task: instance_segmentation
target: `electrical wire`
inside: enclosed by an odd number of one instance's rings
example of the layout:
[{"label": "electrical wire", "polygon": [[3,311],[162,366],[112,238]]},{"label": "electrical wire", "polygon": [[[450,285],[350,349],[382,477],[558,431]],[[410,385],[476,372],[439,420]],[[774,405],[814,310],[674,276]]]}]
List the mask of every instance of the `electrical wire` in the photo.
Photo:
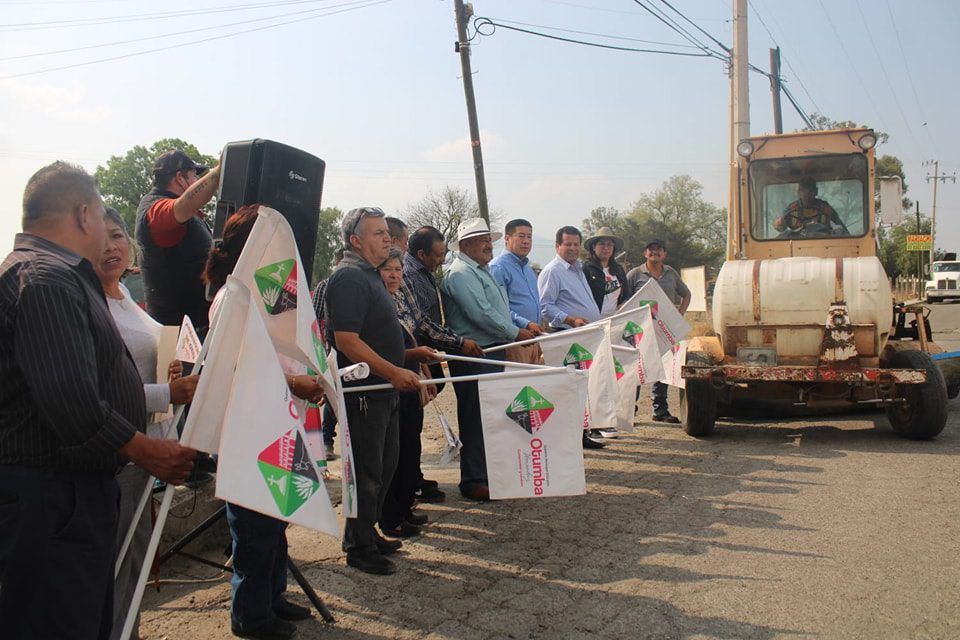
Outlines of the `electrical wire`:
[{"label": "electrical wire", "polygon": [[327,2],[331,0],[281,0],[277,2],[262,2],[240,5],[231,5],[213,8],[190,9],[151,13],[132,14],[117,16],[80,18],[52,21],[0,24],[0,32],[24,31],[82,26],[95,26],[109,24],[184,17],[267,8],[299,4],[315,4],[319,2]]},{"label": "electrical wire", "polygon": [[922,107],[905,54],[896,21],[893,15],[889,0],[886,0],[886,7],[897,42],[899,50],[904,67],[915,101],[917,108],[923,122],[921,126],[925,131],[937,158],[940,154],[937,150],[937,146],[928,126],[928,121],[923,111]]},{"label": "electrical wire", "polygon": [[872,107],[879,122],[884,131],[889,129],[884,122],[876,103],[865,82],[857,69],[856,65],[852,63],[853,58],[849,54],[837,29],[827,9],[822,0],[817,0],[820,6],[835,37],[840,45],[845,57],[848,61],[863,91]]},{"label": "electrical wire", "polygon": [[[879,64],[891,95],[905,125],[910,139],[917,151],[921,151],[920,146],[900,102],[895,88],[887,72],[885,64]],[[880,61],[881,57],[880,52],[875,42],[861,6],[860,0],[856,0],[856,6],[865,27],[863,30],[867,35],[877,60]]]},{"label": "electrical wire", "polygon": [[707,55],[725,61],[729,59],[723,54],[712,49],[694,36],[687,30],[683,28],[661,11],[657,11],[654,7],[648,5],[641,0],[633,0],[633,2],[641,7],[665,25],[683,37],[689,42],[703,51]]},{"label": "electrical wire", "polygon": [[[83,51],[159,39],[164,39],[182,35],[214,30],[294,16],[307,14],[339,7],[345,5],[331,5],[333,6],[315,8],[234,22],[211,26],[131,39],[65,49],[4,57],[0,57],[0,61],[5,61],[23,59]],[[356,0],[360,2],[369,0]]]},{"label": "electrical wire", "polygon": [[[713,57],[706,53],[682,52],[652,49],[647,49],[617,46],[553,35],[513,26],[484,17],[475,17],[473,24],[477,34],[484,36],[492,36],[497,28],[501,28],[548,39],[598,48],[629,52],[659,54],[686,57]],[[484,32],[483,29],[488,26],[493,28],[488,32]]]},{"label": "electrical wire", "polygon": [[545,29],[567,33],[592,36],[611,39],[667,46],[682,48],[700,49],[692,45],[678,44],[667,42],[649,40],[591,32],[581,31],[561,28],[500,19],[499,22],[512,25],[517,25],[534,28]]},{"label": "electrical wire", "polygon": [[683,18],[699,31],[706,36],[728,54],[732,53],[732,49],[721,42],[694,22],[688,17],[677,9],[666,0],[661,0],[661,2]]},{"label": "electrical wire", "polygon": [[6,80],[21,77],[37,75],[58,71],[82,67],[149,54],[232,37],[265,30],[352,11],[390,2],[392,0],[375,0],[362,4],[365,0],[360,1],[337,6],[347,7],[334,11],[329,11],[334,7],[325,7],[326,13],[253,28],[186,42],[94,60],[25,72],[0,76],[0,80]]}]

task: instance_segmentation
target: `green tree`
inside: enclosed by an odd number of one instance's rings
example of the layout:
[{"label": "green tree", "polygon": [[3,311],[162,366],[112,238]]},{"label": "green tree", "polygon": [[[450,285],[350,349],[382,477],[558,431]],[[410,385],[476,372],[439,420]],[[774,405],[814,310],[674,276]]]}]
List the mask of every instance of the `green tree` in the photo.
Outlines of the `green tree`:
[{"label": "green tree", "polygon": [[627,250],[627,261],[631,264],[639,264],[644,261],[643,250],[646,243],[655,238],[663,240],[668,248],[668,263],[677,268],[704,265],[713,270],[719,269],[722,264],[725,252],[726,230],[726,210],[705,201],[702,197],[703,186],[689,175],[677,175],[668,179],[653,193],[641,195],[625,218],[618,221],[616,229],[624,239]]},{"label": "green tree", "polygon": [[[218,162],[217,157],[201,154],[194,145],[177,138],[164,138],[153,143],[149,148],[141,145],[134,146],[122,156],[112,156],[104,165],[98,166],[94,174],[99,183],[100,189],[106,203],[119,211],[131,232],[134,228],[136,209],[142,196],[153,188],[153,164],[156,157],[168,149],[178,149],[183,151],[200,164],[212,166]],[[204,210],[209,219],[215,209],[215,202],[210,202]]]},{"label": "green tree", "polygon": [[906,246],[907,236],[917,234],[929,234],[931,229],[930,218],[921,217],[918,230],[918,225],[915,217],[909,215],[899,224],[889,229],[880,228],[878,234],[880,246],[880,258],[888,277],[895,278],[902,275],[907,276],[915,276],[921,274],[923,266],[929,263],[929,252],[907,251]]},{"label": "green tree", "polygon": [[[450,243],[455,237],[458,227],[463,220],[480,216],[479,209],[476,199],[471,192],[464,188],[446,185],[438,192],[431,190],[417,202],[407,205],[401,216],[411,230],[423,226],[432,226],[438,229]],[[501,225],[502,212],[490,210],[490,229],[495,229]]]},{"label": "green tree", "polygon": [[585,237],[589,237],[596,231],[602,227],[607,226],[616,231],[623,225],[623,219],[621,213],[617,208],[603,206],[592,209],[588,218],[583,219],[581,229]]},{"label": "green tree", "polygon": [[337,207],[322,208],[319,214],[319,219],[311,282],[316,283],[329,276],[334,266],[334,255],[337,249],[343,246],[340,228],[343,212]]},{"label": "green tree", "polygon": [[[806,127],[801,131],[815,131],[837,129],[864,128],[873,128],[868,125],[859,124],[852,120],[842,121],[837,121],[819,113],[813,113],[808,116],[814,125],[812,128]],[[886,143],[889,139],[889,134],[879,131],[873,130],[877,137],[877,145]]]}]

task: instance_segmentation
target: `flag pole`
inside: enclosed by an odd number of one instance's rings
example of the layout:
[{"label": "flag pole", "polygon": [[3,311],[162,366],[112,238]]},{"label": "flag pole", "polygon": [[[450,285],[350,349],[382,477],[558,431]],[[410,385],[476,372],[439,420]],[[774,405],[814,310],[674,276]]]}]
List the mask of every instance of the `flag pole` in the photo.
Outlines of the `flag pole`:
[{"label": "flag pole", "polygon": [[444,360],[462,361],[463,362],[494,365],[509,368],[535,370],[555,368],[547,365],[543,365],[494,360],[482,358],[475,358],[471,357],[447,354],[441,352],[442,358]]},{"label": "flag pole", "polygon": [[[497,379],[523,378],[538,375],[551,375],[575,370],[564,367],[543,367],[539,372],[533,373],[527,370],[522,371],[469,375],[463,376],[422,379],[418,382],[422,386],[438,383],[448,383],[478,381]],[[349,387],[342,388],[343,393],[353,393],[395,389],[390,383]]]},{"label": "flag pole", "polygon": [[587,326],[548,334],[544,334],[531,339],[500,345],[490,347],[483,349],[484,353],[489,353],[504,350],[511,347],[522,346],[557,339],[568,338],[572,335],[578,335],[585,333],[602,329],[601,325],[592,323]]}]

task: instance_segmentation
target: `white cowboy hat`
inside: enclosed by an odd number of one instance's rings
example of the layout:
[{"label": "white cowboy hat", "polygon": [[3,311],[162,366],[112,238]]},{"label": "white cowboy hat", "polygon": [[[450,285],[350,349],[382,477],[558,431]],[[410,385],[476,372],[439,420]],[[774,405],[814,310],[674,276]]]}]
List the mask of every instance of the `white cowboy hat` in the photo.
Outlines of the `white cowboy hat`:
[{"label": "white cowboy hat", "polygon": [[463,220],[457,230],[457,237],[449,244],[452,250],[459,250],[459,243],[463,240],[473,237],[489,234],[493,242],[502,238],[502,233],[498,232],[491,232],[486,221],[483,218],[477,217]]}]

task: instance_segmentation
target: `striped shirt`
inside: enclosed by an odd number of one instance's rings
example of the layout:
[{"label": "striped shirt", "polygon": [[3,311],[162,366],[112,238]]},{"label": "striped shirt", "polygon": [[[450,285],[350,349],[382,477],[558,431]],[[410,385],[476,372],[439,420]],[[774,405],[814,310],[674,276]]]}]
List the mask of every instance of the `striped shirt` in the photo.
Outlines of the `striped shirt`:
[{"label": "striped shirt", "polygon": [[79,255],[33,234],[17,234],[13,251],[0,266],[0,390],[0,465],[9,465],[113,473],[122,462],[116,451],[128,442],[137,430],[145,430],[146,413],[143,383],[111,317],[102,288],[91,264]]}]

